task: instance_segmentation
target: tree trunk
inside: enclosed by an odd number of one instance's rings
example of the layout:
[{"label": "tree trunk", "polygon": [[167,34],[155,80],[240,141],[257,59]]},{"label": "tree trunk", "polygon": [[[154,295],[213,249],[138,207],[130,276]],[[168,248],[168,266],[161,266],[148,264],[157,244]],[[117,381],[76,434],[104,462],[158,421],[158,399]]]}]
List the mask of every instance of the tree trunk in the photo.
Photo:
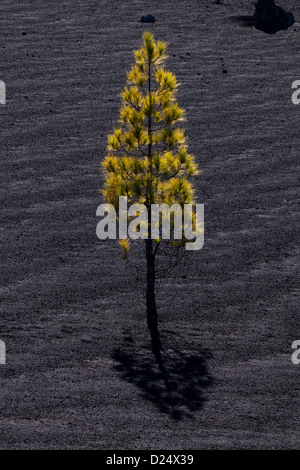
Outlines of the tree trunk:
[{"label": "tree trunk", "polygon": [[[153,247],[153,241],[151,238],[151,205],[154,201],[153,195],[152,178],[152,127],[151,114],[148,115],[148,136],[149,140],[148,147],[148,152],[147,154],[149,161],[150,179],[147,185],[147,197],[146,204],[148,212],[148,237],[145,241],[146,247],[147,275],[146,298],[147,320],[148,327],[150,331],[153,351],[157,358],[160,356],[160,341],[158,327],[158,320],[155,295],[155,255]],[[152,99],[151,90],[151,63],[149,59],[148,91],[150,100]]]},{"label": "tree trunk", "polygon": [[155,295],[155,261],[153,252],[152,239],[146,239],[146,249],[147,271],[147,279],[146,296],[147,318],[148,327],[149,326],[157,324],[157,313]]},{"label": "tree trunk", "polygon": [[151,238],[145,239],[146,247],[147,273],[146,300],[147,318],[147,322],[149,330],[150,330],[153,349],[159,348],[160,344],[159,334],[158,329],[158,318],[156,305],[155,292],[155,256],[153,250],[153,242]]}]

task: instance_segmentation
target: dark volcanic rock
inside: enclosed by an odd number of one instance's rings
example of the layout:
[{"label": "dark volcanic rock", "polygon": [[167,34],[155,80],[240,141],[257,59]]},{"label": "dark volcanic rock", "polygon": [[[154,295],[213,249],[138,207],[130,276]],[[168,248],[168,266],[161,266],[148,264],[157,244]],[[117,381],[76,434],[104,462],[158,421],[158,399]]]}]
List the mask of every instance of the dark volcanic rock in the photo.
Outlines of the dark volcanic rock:
[{"label": "dark volcanic rock", "polygon": [[149,14],[150,15],[142,16],[141,18],[141,22],[146,23],[154,23],[156,21],[154,16]]},{"label": "dark volcanic rock", "polygon": [[256,28],[265,32],[269,34],[273,34],[281,30],[286,29],[294,23],[294,17],[292,13],[284,11],[283,9],[275,4],[274,0],[260,0],[255,4],[254,23]]}]

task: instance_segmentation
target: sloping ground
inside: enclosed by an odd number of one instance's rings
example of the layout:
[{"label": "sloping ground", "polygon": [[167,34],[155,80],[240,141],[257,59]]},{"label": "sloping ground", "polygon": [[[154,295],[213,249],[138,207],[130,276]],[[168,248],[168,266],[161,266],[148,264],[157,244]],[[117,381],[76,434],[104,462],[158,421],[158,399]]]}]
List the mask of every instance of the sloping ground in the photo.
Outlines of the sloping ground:
[{"label": "sloping ground", "polygon": [[[291,28],[272,36],[256,30],[239,17],[253,14],[252,2],[224,0],[219,6],[210,0],[161,2],[123,1],[37,1],[29,3],[3,0],[1,4],[1,78],[7,85],[7,106],[1,106],[1,225],[2,297],[0,338],[7,343],[7,366],[0,366],[0,449],[96,448],[101,449],[214,449],[299,448],[299,366],[291,364],[291,343],[300,336],[297,230],[299,226],[299,130],[300,108],[291,103],[292,82],[300,78],[298,54],[300,6],[296,0],[277,2],[288,11],[292,11],[296,22]],[[120,260],[117,243],[97,240],[95,232],[100,180],[98,164],[105,151],[106,138],[118,116],[119,98],[132,57],[132,50],[139,46],[145,26],[138,21],[141,15],[151,13],[158,20],[147,28],[169,43],[169,66],[182,84],[177,97],[189,115],[186,125],[190,146],[204,172],[197,179],[198,201],[205,204],[205,247],[162,283],[158,295],[164,351],[160,369],[151,355],[145,321],[143,280]]]}]

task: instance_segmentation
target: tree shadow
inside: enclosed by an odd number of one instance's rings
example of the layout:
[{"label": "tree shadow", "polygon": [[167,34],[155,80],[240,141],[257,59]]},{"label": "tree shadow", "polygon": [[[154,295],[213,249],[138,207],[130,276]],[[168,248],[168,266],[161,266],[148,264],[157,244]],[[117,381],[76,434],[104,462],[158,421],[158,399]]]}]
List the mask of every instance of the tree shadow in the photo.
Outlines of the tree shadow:
[{"label": "tree shadow", "polygon": [[274,0],[258,0],[255,4],[255,13],[251,16],[231,16],[230,19],[231,21],[239,24],[244,27],[253,27],[266,33],[267,34],[274,34],[279,31],[287,29],[294,24],[295,20],[292,12],[287,12],[281,7],[276,5]]},{"label": "tree shadow", "polygon": [[[120,373],[123,380],[133,384],[141,391],[141,395],[145,400],[149,401],[157,407],[159,411],[166,414],[176,421],[185,418],[193,418],[196,411],[202,408],[206,400],[203,392],[214,383],[208,371],[207,362],[211,357],[211,353],[207,350],[194,347],[190,344],[183,350],[170,348],[164,350],[161,341],[159,346],[150,347],[136,344],[130,332],[127,332],[122,348],[114,349],[113,358],[116,362],[114,369]],[[170,342],[170,337],[175,334],[170,332],[165,334]],[[176,334],[177,339],[182,339]]]}]

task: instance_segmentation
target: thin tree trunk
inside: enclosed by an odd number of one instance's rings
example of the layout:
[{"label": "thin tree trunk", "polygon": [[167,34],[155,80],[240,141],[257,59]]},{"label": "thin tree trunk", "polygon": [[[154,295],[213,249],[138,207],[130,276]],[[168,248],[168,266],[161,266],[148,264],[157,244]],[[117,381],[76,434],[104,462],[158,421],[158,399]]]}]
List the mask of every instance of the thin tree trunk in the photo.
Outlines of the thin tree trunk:
[{"label": "thin tree trunk", "polygon": [[147,238],[146,243],[146,249],[147,271],[147,277],[146,298],[147,316],[147,320],[148,326],[157,324],[157,313],[155,295],[155,263],[153,251],[152,240]]},{"label": "thin tree trunk", "polygon": [[[149,171],[150,175],[150,180],[148,181],[146,206],[148,210],[148,239],[145,240],[146,248],[147,274],[146,299],[147,322],[151,335],[152,347],[155,354],[159,354],[160,348],[160,342],[158,328],[158,321],[156,304],[155,293],[155,256],[153,248],[153,241],[151,238],[151,205],[154,201],[153,198],[152,175],[152,130],[151,113],[148,118],[148,136],[149,140],[148,147]],[[151,101],[151,63],[149,59],[148,70],[148,92]]]},{"label": "thin tree trunk", "polygon": [[151,238],[145,239],[146,247],[147,273],[146,298],[147,320],[148,327],[150,331],[151,335],[152,344],[154,352],[157,352],[160,346],[160,342],[158,328],[158,318],[156,305],[155,292],[155,256],[153,250],[153,242]]}]

